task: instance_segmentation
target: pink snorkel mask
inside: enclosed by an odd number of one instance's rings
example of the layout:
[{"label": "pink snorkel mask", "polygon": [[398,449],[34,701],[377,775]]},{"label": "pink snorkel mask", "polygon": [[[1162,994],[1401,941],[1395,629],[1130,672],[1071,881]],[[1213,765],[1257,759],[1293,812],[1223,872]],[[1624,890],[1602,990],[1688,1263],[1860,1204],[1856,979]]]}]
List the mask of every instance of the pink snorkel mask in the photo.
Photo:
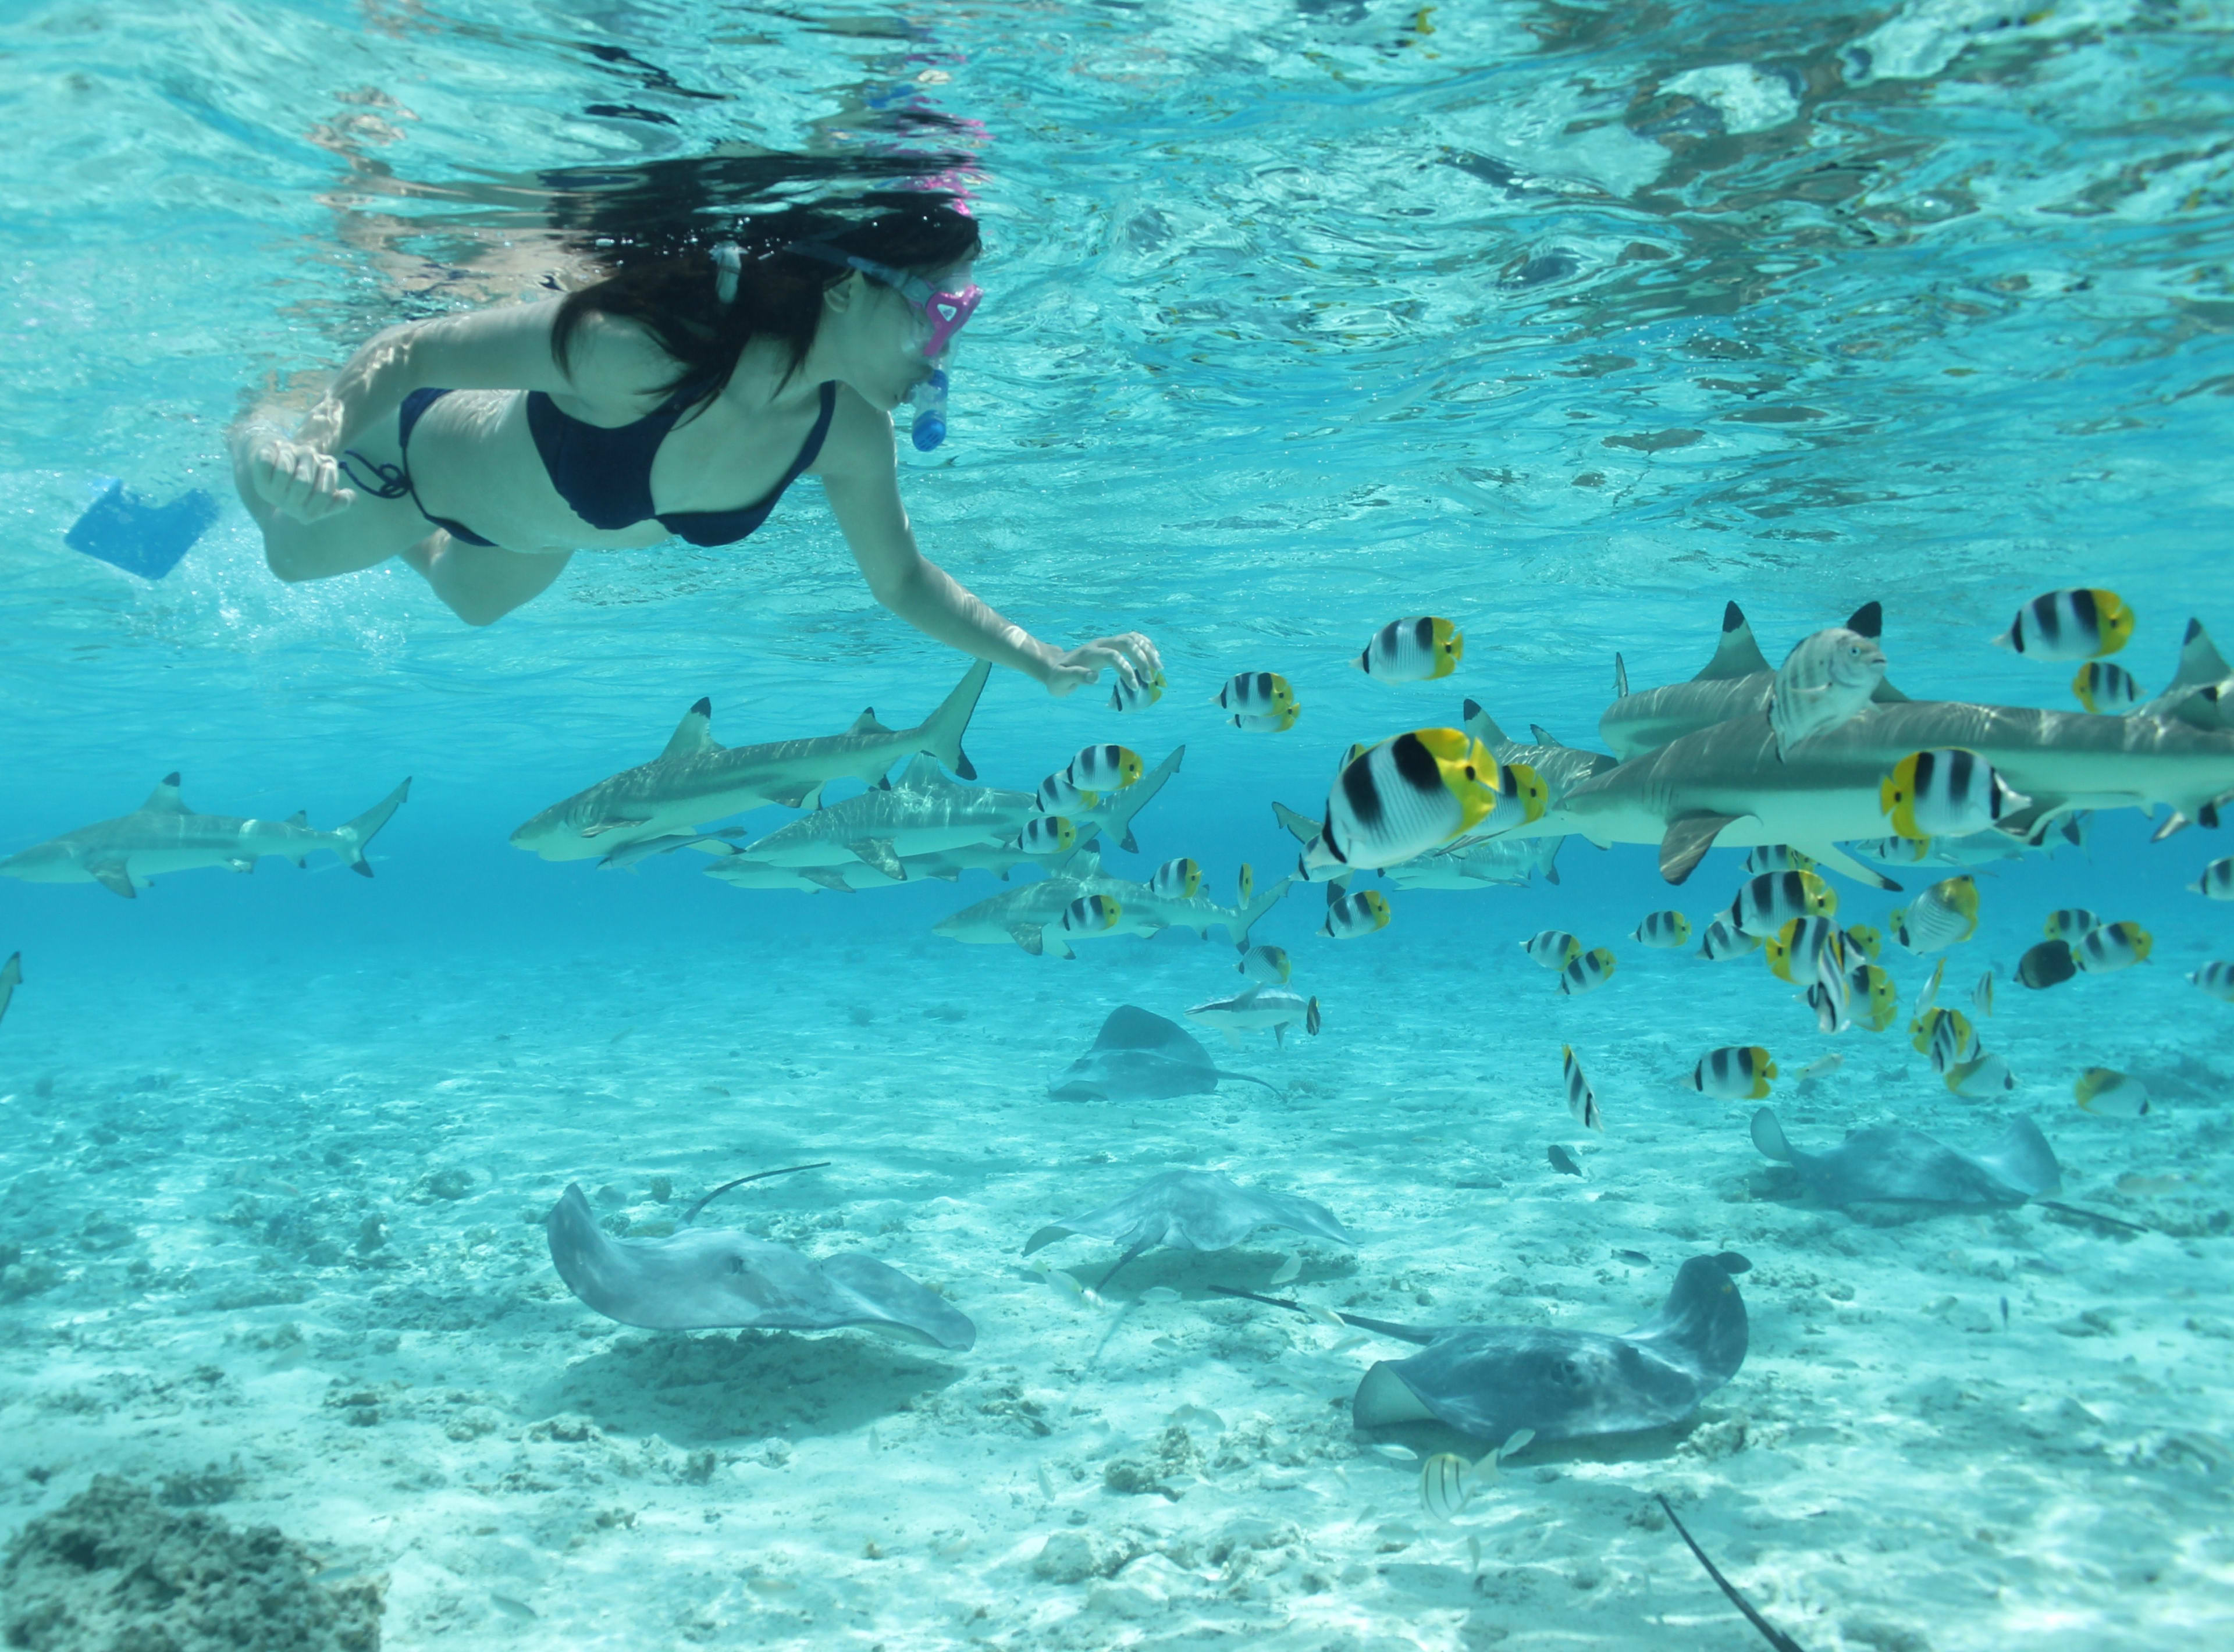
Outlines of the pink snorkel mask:
[{"label": "pink snorkel mask", "polygon": [[791,244],[786,251],[854,269],[898,292],[923,315],[931,329],[920,353],[926,361],[935,361],[943,354],[957,331],[967,323],[983,298],[983,289],[973,283],[957,293],[934,289],[927,279],[820,241],[802,241]]}]

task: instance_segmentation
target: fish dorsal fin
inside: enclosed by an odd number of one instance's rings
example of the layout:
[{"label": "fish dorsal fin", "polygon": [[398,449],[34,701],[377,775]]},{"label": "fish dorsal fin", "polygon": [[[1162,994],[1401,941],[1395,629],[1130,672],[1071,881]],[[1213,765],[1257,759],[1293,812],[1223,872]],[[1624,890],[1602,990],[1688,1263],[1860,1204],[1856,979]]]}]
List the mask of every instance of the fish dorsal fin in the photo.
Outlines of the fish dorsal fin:
[{"label": "fish dorsal fin", "polygon": [[2223,681],[2234,673],[2209,637],[2200,620],[2191,618],[2184,638],[2178,671],[2165,692],[2168,695]]},{"label": "fish dorsal fin", "polygon": [[1102,877],[1104,873],[1098,852],[1089,849],[1081,849],[1064,866],[1063,875],[1081,882]]},{"label": "fish dorsal fin", "polygon": [[167,776],[153,789],[141,806],[141,813],[185,813],[188,812],[180,797],[180,774],[174,772]]},{"label": "fish dorsal fin", "polygon": [[1732,680],[1772,670],[1772,667],[1760,650],[1741,608],[1733,601],[1726,605],[1721,639],[1710,663],[1695,676],[1694,681],[1715,681]]},{"label": "fish dorsal fin", "polygon": [[307,809],[297,811],[284,823],[290,826],[307,827],[309,824]]},{"label": "fish dorsal fin", "polygon": [[1872,640],[1881,639],[1883,618],[1881,602],[1873,600],[1861,606],[1845,623],[1845,629]]},{"label": "fish dorsal fin", "polygon": [[1887,681],[1881,679],[1871,695],[1872,702],[1879,704],[1899,704],[1910,702],[1911,698]]},{"label": "fish dorsal fin", "polygon": [[1539,724],[1531,723],[1530,728],[1532,740],[1539,746],[1564,748],[1563,743]]},{"label": "fish dorsal fin", "polygon": [[710,697],[702,697],[683,715],[662,754],[663,760],[690,756],[717,749],[710,733]]},{"label": "fish dorsal fin", "polygon": [[850,735],[890,734],[893,732],[878,719],[872,708],[866,708],[846,732]]},{"label": "fish dorsal fin", "polygon": [[1493,748],[1512,743],[1501,728],[1478,702],[1467,698],[1463,704],[1463,726],[1466,733]]},{"label": "fish dorsal fin", "polygon": [[1627,697],[1630,692],[1624,661],[1622,655],[1617,652],[1615,658],[1615,676],[1614,692],[1617,700]]},{"label": "fish dorsal fin", "polygon": [[922,789],[936,784],[944,776],[936,759],[925,754],[918,754],[903,771],[900,784],[906,787]]}]

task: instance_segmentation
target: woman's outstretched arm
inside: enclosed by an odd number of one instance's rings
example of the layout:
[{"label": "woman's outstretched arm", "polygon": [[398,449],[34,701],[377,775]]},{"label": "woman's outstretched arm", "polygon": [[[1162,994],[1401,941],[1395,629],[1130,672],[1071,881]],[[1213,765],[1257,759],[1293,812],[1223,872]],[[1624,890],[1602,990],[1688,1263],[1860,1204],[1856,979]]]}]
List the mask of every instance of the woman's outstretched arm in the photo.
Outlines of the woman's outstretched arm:
[{"label": "woman's outstretched arm", "polygon": [[936,640],[968,654],[1024,673],[1060,697],[1098,679],[1102,668],[1113,669],[1125,680],[1160,669],[1159,656],[1148,638],[1135,632],[1102,639],[1068,650],[1050,647],[1006,619],[919,552],[898,493],[887,418],[873,415],[885,425],[881,467],[874,460],[875,443],[847,444],[849,451],[822,472],[826,493],[850,548],[879,604]]}]

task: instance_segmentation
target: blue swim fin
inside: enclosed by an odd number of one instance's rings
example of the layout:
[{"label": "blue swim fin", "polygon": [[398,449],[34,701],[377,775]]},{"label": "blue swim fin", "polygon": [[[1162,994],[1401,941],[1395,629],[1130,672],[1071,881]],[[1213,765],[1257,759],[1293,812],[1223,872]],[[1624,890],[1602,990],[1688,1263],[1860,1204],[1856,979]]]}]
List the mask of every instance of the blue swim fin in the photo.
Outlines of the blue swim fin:
[{"label": "blue swim fin", "polygon": [[166,505],[155,506],[127,491],[120,480],[112,483],[69,530],[64,541],[75,549],[149,580],[159,580],[170,571],[215,520],[219,509],[214,496],[201,489],[189,489]]}]

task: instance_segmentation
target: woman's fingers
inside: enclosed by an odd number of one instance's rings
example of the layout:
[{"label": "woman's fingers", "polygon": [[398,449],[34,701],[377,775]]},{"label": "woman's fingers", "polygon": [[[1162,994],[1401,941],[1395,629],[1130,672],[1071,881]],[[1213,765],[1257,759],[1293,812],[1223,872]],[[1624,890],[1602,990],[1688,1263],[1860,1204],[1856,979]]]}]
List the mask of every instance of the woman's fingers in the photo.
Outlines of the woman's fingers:
[{"label": "woman's fingers", "polygon": [[1050,693],[1061,698],[1081,686],[1097,681],[1102,669],[1113,669],[1127,689],[1136,687],[1141,679],[1160,670],[1160,658],[1152,642],[1142,634],[1135,632],[1095,640],[1066,652],[1054,666],[1046,680]]},{"label": "woman's fingers", "polygon": [[332,457],[307,446],[274,438],[258,451],[252,461],[252,474],[258,493],[279,512],[307,524],[334,513],[355,503],[356,492],[343,486],[339,466]]}]

